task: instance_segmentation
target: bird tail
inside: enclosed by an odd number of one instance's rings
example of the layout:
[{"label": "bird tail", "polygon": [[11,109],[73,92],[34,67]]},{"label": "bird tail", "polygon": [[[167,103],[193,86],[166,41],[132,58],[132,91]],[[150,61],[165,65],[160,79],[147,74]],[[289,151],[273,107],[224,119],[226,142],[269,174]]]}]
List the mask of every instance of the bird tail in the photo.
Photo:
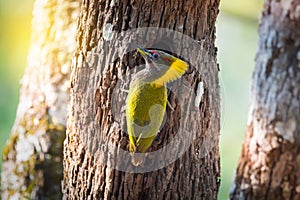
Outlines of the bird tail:
[{"label": "bird tail", "polygon": [[129,149],[131,156],[131,163],[135,166],[139,166],[143,164],[145,160],[146,154],[147,153],[139,153],[136,146],[135,145],[136,142],[130,142],[129,145]]},{"label": "bird tail", "polygon": [[147,153],[132,153],[131,157],[131,161],[134,166],[139,166],[143,164],[145,160],[146,154]]}]

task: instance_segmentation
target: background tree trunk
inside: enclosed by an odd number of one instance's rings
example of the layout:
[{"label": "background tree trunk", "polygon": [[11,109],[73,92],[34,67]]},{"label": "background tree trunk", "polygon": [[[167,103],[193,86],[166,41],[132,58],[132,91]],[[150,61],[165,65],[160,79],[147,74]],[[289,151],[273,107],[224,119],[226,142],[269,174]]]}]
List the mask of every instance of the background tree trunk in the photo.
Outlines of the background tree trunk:
[{"label": "background tree trunk", "polygon": [[75,49],[75,42],[76,20],[79,13],[79,0],[37,0],[34,5],[32,27],[31,47],[29,53],[28,66],[22,81],[22,86],[16,119],[8,142],[3,152],[2,187],[1,195],[3,199],[60,199],[62,195],[61,193],[62,167],[62,146],[65,135],[65,130],[67,107],[69,100],[69,76],[71,61],[71,56]]},{"label": "background tree trunk", "polygon": [[256,61],[256,67],[254,72],[251,92],[252,96],[246,137],[243,146],[230,196],[234,199],[300,199],[300,123],[300,72],[299,68],[300,52],[300,17],[299,12],[300,4],[299,0],[280,1],[268,0],[265,4],[259,31],[260,41]]},{"label": "background tree trunk", "polygon": [[[215,22],[218,12],[219,1],[198,0],[176,1],[168,2],[160,0],[146,1],[126,1],[91,0],[83,2],[81,15],[79,20],[77,40],[79,45],[74,60],[74,66],[72,70],[71,109],[69,113],[67,133],[64,148],[64,182],[63,191],[65,199],[216,199],[219,186],[219,179],[220,175],[218,142],[219,130],[219,101],[218,68],[216,63],[215,32]],[[195,66],[190,65],[190,70],[184,77],[191,86],[193,91],[203,94],[201,103],[198,108],[199,116],[189,112],[189,116],[183,119],[184,123],[178,124],[179,113],[194,106],[194,100],[183,90],[181,96],[188,103],[181,107],[172,93],[169,94],[169,100],[175,110],[167,109],[167,120],[156,141],[152,148],[152,152],[171,142],[175,136],[179,126],[188,128],[190,132],[186,136],[195,135],[189,148],[178,160],[161,169],[144,173],[133,173],[141,168],[135,168],[128,162],[128,158],[122,157],[120,152],[127,149],[128,137],[123,128],[125,119],[122,113],[119,122],[112,108],[116,102],[111,103],[116,91],[118,98],[116,103],[123,102],[120,111],[124,111],[126,95],[122,90],[114,91],[117,86],[117,82],[121,81],[126,89],[130,81],[130,70],[139,71],[134,65],[139,64],[140,60],[135,51],[127,53],[114,60],[115,52],[120,50],[117,39],[114,43],[109,39],[122,31],[129,31],[139,27],[159,27],[172,29],[184,33],[199,43],[202,47],[201,51],[188,46],[178,47],[204,62],[196,62],[203,71],[197,71]],[[200,156],[204,143],[210,137],[214,138],[211,149],[204,156]],[[128,164],[127,170],[115,170],[116,165],[123,162]],[[124,35],[122,39],[128,42],[137,35],[131,34]],[[183,140],[173,149],[175,154],[184,144]],[[153,45],[153,37],[149,37],[144,47]],[[199,88],[199,84],[205,88],[202,92]],[[112,144],[116,147],[110,152]],[[207,67],[208,73],[203,72]],[[125,49],[129,47],[124,44]]]}]

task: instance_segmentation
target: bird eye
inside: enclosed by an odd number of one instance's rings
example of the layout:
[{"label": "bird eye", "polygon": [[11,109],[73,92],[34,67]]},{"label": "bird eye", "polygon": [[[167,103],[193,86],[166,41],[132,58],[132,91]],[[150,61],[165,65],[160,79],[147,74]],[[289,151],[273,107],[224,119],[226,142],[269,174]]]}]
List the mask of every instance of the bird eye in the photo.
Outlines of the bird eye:
[{"label": "bird eye", "polygon": [[157,59],[159,56],[158,54],[154,53],[153,56],[153,58]]}]

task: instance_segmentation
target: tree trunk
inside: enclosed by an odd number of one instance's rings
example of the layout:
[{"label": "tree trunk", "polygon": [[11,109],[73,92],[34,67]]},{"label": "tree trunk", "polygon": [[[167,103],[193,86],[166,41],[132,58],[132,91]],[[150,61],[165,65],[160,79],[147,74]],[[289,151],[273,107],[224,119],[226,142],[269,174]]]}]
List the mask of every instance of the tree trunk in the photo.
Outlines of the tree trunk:
[{"label": "tree trunk", "polygon": [[71,63],[71,56],[75,49],[75,24],[79,11],[79,1],[63,0],[37,0],[34,5],[32,27],[31,47],[29,52],[28,65],[24,76],[22,80],[22,88],[20,94],[20,100],[15,123],[12,129],[11,135],[3,151],[2,188],[1,193],[2,199],[58,199],[62,197],[61,188],[61,184],[63,168],[62,161],[63,157],[62,153],[63,141],[65,137],[67,105],[69,102],[69,75]]},{"label": "tree trunk", "polygon": [[299,12],[300,4],[299,0],[280,1],[268,0],[265,4],[259,31],[260,40],[259,45],[259,49],[256,59],[256,67],[254,72],[251,92],[252,96],[246,137],[243,146],[237,169],[236,174],[231,193],[231,199],[300,199],[300,122],[300,72],[299,68],[300,64],[300,17]]},{"label": "tree trunk", "polygon": [[[218,67],[216,63],[215,32],[215,22],[218,12],[219,1],[198,0],[176,1],[166,1],[158,0],[148,1],[90,0],[83,3],[81,15],[79,21],[77,40],[79,45],[74,58],[71,81],[71,108],[69,112],[67,132],[64,148],[64,182],[63,191],[65,199],[217,199],[217,194],[220,182],[219,153],[218,145],[219,129],[219,100]],[[179,80],[174,82],[169,88],[169,101],[173,110],[168,106],[164,125],[148,153],[144,165],[136,167],[131,164],[128,149],[128,137],[126,133],[125,116],[125,104],[126,94],[130,81],[130,77],[144,67],[134,65],[141,64],[141,59],[135,50],[137,44],[146,48],[160,48],[164,50],[169,49],[190,63],[189,71]]]}]

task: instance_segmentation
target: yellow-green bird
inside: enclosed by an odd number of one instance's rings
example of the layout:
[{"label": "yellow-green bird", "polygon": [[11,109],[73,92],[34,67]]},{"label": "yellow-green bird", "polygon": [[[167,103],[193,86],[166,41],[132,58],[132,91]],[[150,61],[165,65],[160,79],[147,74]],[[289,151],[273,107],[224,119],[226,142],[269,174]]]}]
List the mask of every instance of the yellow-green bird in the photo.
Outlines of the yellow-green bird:
[{"label": "yellow-green bird", "polygon": [[187,69],[188,65],[186,62],[167,53],[159,50],[149,50],[139,47],[137,49],[141,54],[145,60],[146,68],[136,74],[130,84],[129,91],[126,102],[126,109],[127,129],[129,136],[129,150],[131,153],[132,158],[131,160],[133,165],[137,166],[143,163],[146,154],[144,154],[151,145],[157,134],[162,123],[165,113],[167,101],[167,89],[165,85],[169,82],[181,77]]}]

